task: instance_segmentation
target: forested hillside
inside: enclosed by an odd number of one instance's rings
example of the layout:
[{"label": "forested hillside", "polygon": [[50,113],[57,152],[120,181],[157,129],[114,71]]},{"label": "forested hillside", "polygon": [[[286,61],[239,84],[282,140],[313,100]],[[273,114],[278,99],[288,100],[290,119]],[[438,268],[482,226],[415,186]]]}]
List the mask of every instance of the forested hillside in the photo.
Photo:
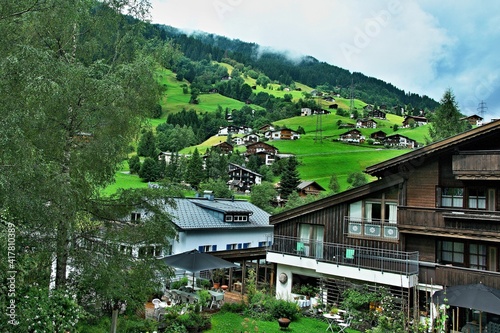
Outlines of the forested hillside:
[{"label": "forested hillside", "polygon": [[221,61],[226,57],[242,64],[246,67],[255,69],[265,74],[270,80],[279,82],[284,85],[290,85],[294,82],[300,82],[311,87],[338,93],[344,97],[349,97],[351,84],[354,88],[354,97],[371,104],[379,105],[396,106],[407,108],[409,106],[417,112],[421,110],[433,110],[439,104],[431,98],[402,90],[377,78],[369,77],[361,73],[352,73],[335,65],[326,63],[309,56],[304,56],[300,62],[293,61],[284,54],[262,50],[259,45],[238,40],[232,40],[225,37],[201,32],[189,36],[172,27],[161,25],[151,25],[147,33],[148,38],[158,37],[162,40],[169,40],[177,44],[184,55],[193,61],[212,60]]}]

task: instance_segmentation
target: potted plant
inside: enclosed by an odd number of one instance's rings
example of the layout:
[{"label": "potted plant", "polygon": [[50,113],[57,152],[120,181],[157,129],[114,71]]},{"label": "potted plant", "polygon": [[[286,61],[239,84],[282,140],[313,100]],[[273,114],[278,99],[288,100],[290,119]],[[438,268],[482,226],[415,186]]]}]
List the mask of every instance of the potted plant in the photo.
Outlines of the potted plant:
[{"label": "potted plant", "polygon": [[316,295],[318,291],[317,288],[309,284],[304,284],[306,285],[302,285],[300,289],[301,293],[302,294],[306,296],[306,299],[310,299],[311,296]]},{"label": "potted plant", "polygon": [[220,289],[220,285],[225,275],[225,270],[220,268],[218,269],[216,269],[212,270],[212,274],[213,288],[216,289]]}]

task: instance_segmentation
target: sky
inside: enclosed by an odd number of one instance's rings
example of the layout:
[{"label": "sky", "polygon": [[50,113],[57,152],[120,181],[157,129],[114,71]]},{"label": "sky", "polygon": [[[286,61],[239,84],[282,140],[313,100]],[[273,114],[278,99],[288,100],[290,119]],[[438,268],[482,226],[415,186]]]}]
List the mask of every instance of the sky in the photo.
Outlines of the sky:
[{"label": "sky", "polygon": [[428,96],[439,102],[446,90],[451,88],[462,114],[467,115],[480,114],[479,104],[484,101],[484,122],[500,118],[500,1],[492,0],[470,1],[466,0],[300,0],[152,0],[151,22],[179,28],[186,32],[201,31],[256,44],[264,48],[286,53],[293,58],[309,55],[323,62],[385,81],[404,91]]}]

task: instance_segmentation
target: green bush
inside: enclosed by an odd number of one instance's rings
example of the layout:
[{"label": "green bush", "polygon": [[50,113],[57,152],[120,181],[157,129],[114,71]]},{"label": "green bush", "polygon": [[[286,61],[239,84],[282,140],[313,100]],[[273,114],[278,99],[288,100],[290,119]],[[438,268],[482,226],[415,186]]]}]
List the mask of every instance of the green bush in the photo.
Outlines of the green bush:
[{"label": "green bush", "polygon": [[247,307],[245,303],[243,302],[237,302],[233,303],[224,303],[221,308],[221,311],[224,312],[238,313],[239,314],[243,313],[246,309]]},{"label": "green bush", "polygon": [[283,317],[288,318],[293,321],[297,319],[299,315],[300,311],[299,307],[296,303],[279,299],[281,300],[274,300],[274,302],[271,302],[270,312],[271,312],[273,318],[277,319]]},{"label": "green bush", "polygon": [[181,315],[177,318],[177,322],[185,327],[188,332],[202,332],[211,328],[211,322],[210,317],[202,314],[191,311]]}]

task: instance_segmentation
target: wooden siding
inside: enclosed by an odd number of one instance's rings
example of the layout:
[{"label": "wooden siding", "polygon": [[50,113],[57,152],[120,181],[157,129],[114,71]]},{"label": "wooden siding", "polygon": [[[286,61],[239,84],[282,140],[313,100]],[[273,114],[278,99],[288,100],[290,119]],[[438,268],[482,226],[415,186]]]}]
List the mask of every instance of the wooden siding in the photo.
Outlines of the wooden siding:
[{"label": "wooden siding", "polygon": [[424,262],[436,262],[436,255],[435,246],[436,242],[434,237],[430,237],[425,235],[409,235],[405,237],[405,251],[411,252],[415,251],[419,251],[419,259]]},{"label": "wooden siding", "polygon": [[500,289],[500,273],[487,271],[474,270],[451,266],[440,265],[436,265],[436,267],[424,267],[420,266],[419,275],[419,282],[429,284],[445,286],[450,286],[471,284],[482,283],[493,288]]},{"label": "wooden siding", "polygon": [[428,207],[436,207],[436,184],[438,184],[438,162],[432,162],[424,165],[415,170],[411,171],[411,176],[407,182],[407,206]]},{"label": "wooden siding", "polygon": [[500,180],[500,171],[498,167],[500,164],[500,151],[474,151],[472,152],[461,152],[457,155],[453,155],[452,166],[453,173],[458,179],[471,180],[493,179]]}]

